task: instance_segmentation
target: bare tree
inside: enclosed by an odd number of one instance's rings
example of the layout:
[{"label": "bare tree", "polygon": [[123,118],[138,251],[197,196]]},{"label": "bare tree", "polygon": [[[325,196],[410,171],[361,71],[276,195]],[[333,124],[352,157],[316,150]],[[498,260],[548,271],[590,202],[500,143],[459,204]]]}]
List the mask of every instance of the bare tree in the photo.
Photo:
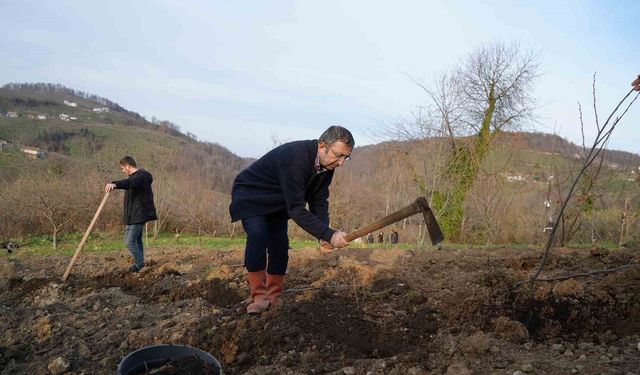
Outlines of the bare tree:
[{"label": "bare tree", "polygon": [[62,229],[68,226],[78,217],[86,211],[87,205],[82,198],[86,196],[83,190],[78,188],[79,183],[76,178],[67,174],[61,164],[51,163],[43,167],[31,166],[20,171],[19,176],[14,183],[11,190],[3,193],[3,200],[11,202],[13,206],[24,215],[33,216],[33,218],[46,224],[49,228],[52,238],[53,251],[57,250],[59,234]]},{"label": "bare tree", "polygon": [[506,44],[495,43],[480,48],[469,56],[465,64],[457,73],[457,83],[459,87],[464,105],[464,113],[461,119],[468,127],[473,135],[488,135],[507,128],[512,130],[533,119],[535,104],[531,91],[533,83],[538,74],[538,59],[534,51],[523,51],[517,43]]},{"label": "bare tree", "polygon": [[480,48],[469,55],[460,68],[436,79],[433,85],[429,87],[414,80],[429,96],[430,104],[419,109],[420,116],[407,124],[414,125],[409,131],[406,122],[394,127],[401,139],[421,133],[423,137],[445,137],[449,146],[446,153],[447,160],[441,169],[442,182],[433,196],[433,207],[440,212],[442,225],[449,238],[459,237],[464,217],[464,202],[490,150],[494,135],[503,130],[514,130],[533,118],[535,107],[531,89],[537,74],[538,60],[534,51],[523,51],[517,43],[505,44],[497,42]]},{"label": "bare tree", "polygon": [[[600,124],[595,104],[595,93],[594,97],[595,126],[597,131],[596,136],[584,159],[581,167],[568,190],[560,208],[559,216],[562,215],[572,197],[581,179],[598,158],[604,147],[607,143],[612,133],[620,121],[625,115],[636,100],[640,94],[635,94],[632,99],[629,99],[633,93],[634,89],[631,89],[620,101],[609,115],[604,123]],[[533,299],[534,284],[544,269],[550,252],[553,246],[555,238],[555,234],[559,226],[557,219],[550,234],[540,263],[536,271],[528,281],[532,301]],[[595,74],[594,76],[594,88],[595,86]]]}]

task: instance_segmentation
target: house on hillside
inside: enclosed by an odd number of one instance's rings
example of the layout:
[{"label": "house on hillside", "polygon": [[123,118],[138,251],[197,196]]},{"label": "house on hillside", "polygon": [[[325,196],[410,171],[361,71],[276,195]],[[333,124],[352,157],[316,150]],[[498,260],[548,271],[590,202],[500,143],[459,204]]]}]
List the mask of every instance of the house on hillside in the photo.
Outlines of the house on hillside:
[{"label": "house on hillside", "polygon": [[25,147],[21,148],[21,151],[25,153],[30,157],[34,159],[40,158],[44,158],[46,157],[46,153],[36,148],[30,147]]},{"label": "house on hillside", "polygon": [[39,120],[46,120],[47,118],[47,116],[45,115],[39,114],[36,119]]},{"label": "house on hillside", "polygon": [[10,142],[9,141],[4,139],[0,139],[0,152],[4,151],[11,147],[12,146]]},{"label": "house on hillside", "polygon": [[18,113],[16,112],[12,112],[10,111],[6,113],[6,116],[10,118],[16,118],[18,117]]},{"label": "house on hillside", "polygon": [[70,116],[65,114],[60,114],[59,116],[60,120],[65,121],[70,121]]},{"label": "house on hillside", "polygon": [[66,100],[64,100],[64,104],[65,104],[71,107],[77,107],[77,103]]},{"label": "house on hillside", "polygon": [[97,108],[93,108],[93,112],[100,113],[104,113],[109,112],[109,108],[105,107],[95,107]]},{"label": "house on hillside", "polygon": [[521,182],[526,181],[526,178],[524,176],[518,175],[508,175],[507,174],[506,179],[508,182]]}]

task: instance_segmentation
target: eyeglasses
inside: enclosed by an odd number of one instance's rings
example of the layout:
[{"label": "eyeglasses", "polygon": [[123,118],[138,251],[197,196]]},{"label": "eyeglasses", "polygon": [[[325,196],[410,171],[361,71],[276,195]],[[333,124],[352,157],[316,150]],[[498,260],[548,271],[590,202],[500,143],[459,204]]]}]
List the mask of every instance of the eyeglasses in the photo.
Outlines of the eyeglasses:
[{"label": "eyeglasses", "polygon": [[328,147],[335,156],[336,157],[339,159],[341,159],[346,162],[351,160],[351,156],[350,155],[346,155],[340,154],[335,152],[330,144],[327,144]]}]

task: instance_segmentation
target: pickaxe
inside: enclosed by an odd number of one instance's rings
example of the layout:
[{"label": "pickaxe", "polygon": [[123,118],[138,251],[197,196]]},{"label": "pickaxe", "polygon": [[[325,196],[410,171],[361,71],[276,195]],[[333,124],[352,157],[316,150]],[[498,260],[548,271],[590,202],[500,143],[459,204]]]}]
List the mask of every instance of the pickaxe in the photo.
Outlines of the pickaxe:
[{"label": "pickaxe", "polygon": [[347,234],[345,238],[348,242],[376,231],[391,224],[395,223],[408,217],[421,212],[423,214],[426,225],[432,244],[435,245],[444,240],[444,236],[428,203],[425,197],[418,197],[413,203],[405,207],[374,222]]}]

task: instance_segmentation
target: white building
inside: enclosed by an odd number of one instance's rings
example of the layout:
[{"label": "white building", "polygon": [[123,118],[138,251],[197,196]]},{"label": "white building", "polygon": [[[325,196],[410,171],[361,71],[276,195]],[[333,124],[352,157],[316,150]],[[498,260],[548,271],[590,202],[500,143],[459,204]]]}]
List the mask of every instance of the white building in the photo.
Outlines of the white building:
[{"label": "white building", "polygon": [[7,112],[6,116],[10,118],[16,118],[18,117],[18,113],[16,112]]},{"label": "white building", "polygon": [[22,150],[21,151],[25,153],[30,157],[34,159],[39,158],[44,158],[46,155],[46,153],[37,149],[38,148],[28,147],[24,147],[20,149]]},{"label": "white building", "polygon": [[65,114],[60,114],[59,116],[60,120],[65,121],[70,121],[70,116]]},{"label": "white building", "polygon": [[7,140],[3,139],[0,139],[0,152],[11,147],[11,143]]},{"label": "white building", "polygon": [[520,175],[507,175],[506,178],[508,182],[519,182],[526,181],[526,178]]},{"label": "white building", "polygon": [[47,118],[47,116],[45,115],[39,114],[41,115],[37,115],[37,120],[46,120]]},{"label": "white building", "polygon": [[105,107],[95,107],[97,108],[93,108],[93,112],[100,113],[104,113],[109,112],[109,108]]},{"label": "white building", "polygon": [[75,102],[67,101],[69,100],[64,100],[64,104],[65,104],[71,107],[77,107],[77,104]]}]

